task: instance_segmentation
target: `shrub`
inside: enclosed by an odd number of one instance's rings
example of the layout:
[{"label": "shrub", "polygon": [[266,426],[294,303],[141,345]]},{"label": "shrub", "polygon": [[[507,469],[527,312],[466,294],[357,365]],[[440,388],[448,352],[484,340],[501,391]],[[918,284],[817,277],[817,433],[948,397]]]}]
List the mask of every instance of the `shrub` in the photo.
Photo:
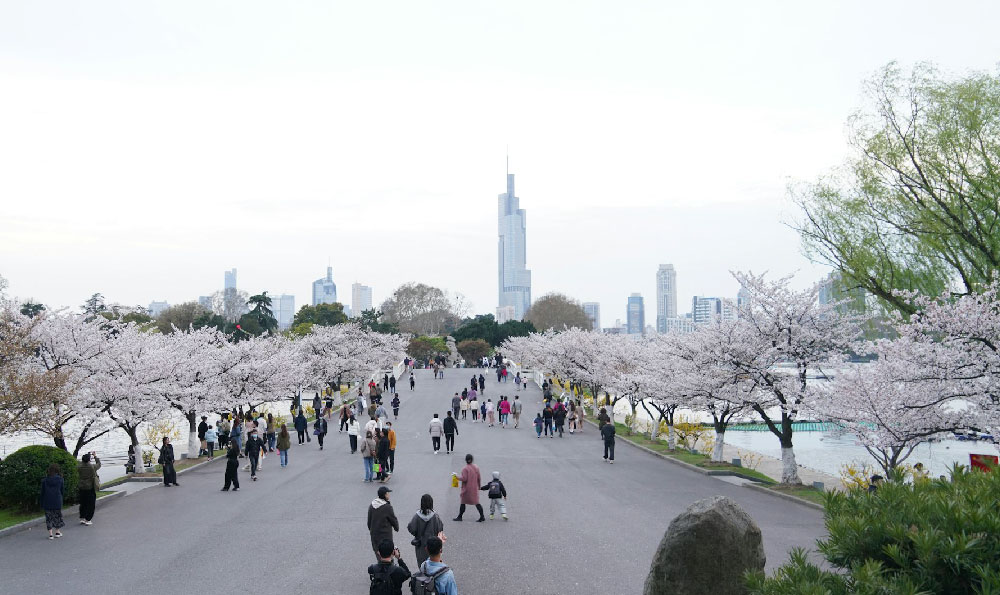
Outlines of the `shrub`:
[{"label": "shrub", "polygon": [[874,495],[855,488],[846,493],[828,492],[826,497],[825,522],[829,537],[817,543],[818,549],[832,569],[819,569],[799,551],[793,552],[791,560],[768,578],[759,572],[747,578],[751,592],[772,595],[791,593],[926,593],[944,594],[1000,592],[1000,515],[996,513],[1000,500],[1000,471],[985,473],[956,466],[950,480],[925,480],[910,485],[897,481],[885,482]]},{"label": "shrub", "polygon": [[21,448],[0,462],[0,501],[4,506],[17,508],[27,511],[38,509],[39,505],[41,483],[50,464],[55,463],[61,467],[65,487],[64,504],[76,503],[78,478],[78,461],[69,453],[53,446],[34,445]]}]

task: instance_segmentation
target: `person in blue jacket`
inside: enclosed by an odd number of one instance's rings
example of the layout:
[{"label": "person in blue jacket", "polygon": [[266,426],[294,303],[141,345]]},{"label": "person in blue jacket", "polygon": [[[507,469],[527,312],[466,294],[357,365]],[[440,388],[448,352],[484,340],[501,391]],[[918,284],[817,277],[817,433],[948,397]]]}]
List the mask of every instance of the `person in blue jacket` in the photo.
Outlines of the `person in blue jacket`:
[{"label": "person in blue jacket", "polygon": [[49,540],[62,537],[60,529],[65,525],[62,515],[64,488],[64,482],[59,464],[51,463],[47,470],[47,476],[41,481],[41,505],[44,511]]}]

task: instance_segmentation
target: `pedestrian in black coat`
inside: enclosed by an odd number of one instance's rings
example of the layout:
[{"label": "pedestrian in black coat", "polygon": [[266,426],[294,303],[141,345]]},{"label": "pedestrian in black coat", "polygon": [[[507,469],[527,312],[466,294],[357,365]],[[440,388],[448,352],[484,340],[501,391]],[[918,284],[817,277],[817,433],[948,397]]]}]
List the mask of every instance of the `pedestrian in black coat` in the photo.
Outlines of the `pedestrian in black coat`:
[{"label": "pedestrian in black coat", "polygon": [[170,485],[178,486],[176,479],[177,475],[174,466],[174,453],[173,448],[168,437],[164,436],[159,458],[158,462],[162,467],[165,488]]},{"label": "pedestrian in black coat", "polygon": [[376,453],[377,458],[380,465],[379,478],[384,483],[388,478],[388,462],[390,450],[390,441],[388,436],[388,432],[381,432],[378,439]]},{"label": "pedestrian in black coat", "polygon": [[306,440],[306,435],[305,433],[308,427],[307,421],[301,409],[300,408],[299,414],[295,417],[294,424],[298,438],[298,444],[303,444]]},{"label": "pedestrian in black coat", "polygon": [[614,458],[615,436],[616,432],[614,423],[606,423],[601,428],[601,434],[604,441],[604,459],[610,463],[614,463]]},{"label": "pedestrian in black coat", "polygon": [[226,465],[224,486],[221,491],[229,491],[231,485],[234,491],[238,491],[240,486],[238,481],[239,451],[235,444],[231,443],[230,444],[226,454]]}]

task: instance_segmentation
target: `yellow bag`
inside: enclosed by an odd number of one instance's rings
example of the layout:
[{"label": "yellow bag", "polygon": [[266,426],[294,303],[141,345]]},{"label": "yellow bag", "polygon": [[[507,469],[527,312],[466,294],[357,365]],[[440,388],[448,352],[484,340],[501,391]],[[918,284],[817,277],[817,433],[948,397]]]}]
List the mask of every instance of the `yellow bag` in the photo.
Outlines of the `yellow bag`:
[{"label": "yellow bag", "polygon": [[451,481],[451,485],[454,489],[459,487],[459,477],[455,474],[453,472]]}]

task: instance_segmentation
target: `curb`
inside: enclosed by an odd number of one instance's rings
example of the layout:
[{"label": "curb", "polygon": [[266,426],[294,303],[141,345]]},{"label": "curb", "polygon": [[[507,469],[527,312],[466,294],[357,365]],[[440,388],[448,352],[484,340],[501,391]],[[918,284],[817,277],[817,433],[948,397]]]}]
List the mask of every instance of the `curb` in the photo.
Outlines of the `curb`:
[{"label": "curb", "polygon": [[793,502],[821,511],[825,511],[825,507],[808,500],[784,493],[769,489],[765,487],[753,484],[746,484],[744,487],[761,492],[765,493]]},{"label": "curb", "polygon": [[[116,487],[124,483],[135,482],[163,482],[162,474],[156,477],[131,477],[125,480],[115,484],[111,488]],[[190,471],[213,462],[224,459],[224,456],[219,456],[211,460],[206,460],[191,466],[185,468],[176,472],[178,476],[182,475]]]},{"label": "curb", "polygon": [[[6,537],[25,530],[29,530],[37,526],[45,526],[45,517],[41,516],[0,530],[0,538]],[[120,491],[100,497],[96,501],[96,508],[99,509],[114,500],[125,496],[126,492]],[[65,518],[79,512],[79,504],[71,507],[64,509],[63,514]]]}]

